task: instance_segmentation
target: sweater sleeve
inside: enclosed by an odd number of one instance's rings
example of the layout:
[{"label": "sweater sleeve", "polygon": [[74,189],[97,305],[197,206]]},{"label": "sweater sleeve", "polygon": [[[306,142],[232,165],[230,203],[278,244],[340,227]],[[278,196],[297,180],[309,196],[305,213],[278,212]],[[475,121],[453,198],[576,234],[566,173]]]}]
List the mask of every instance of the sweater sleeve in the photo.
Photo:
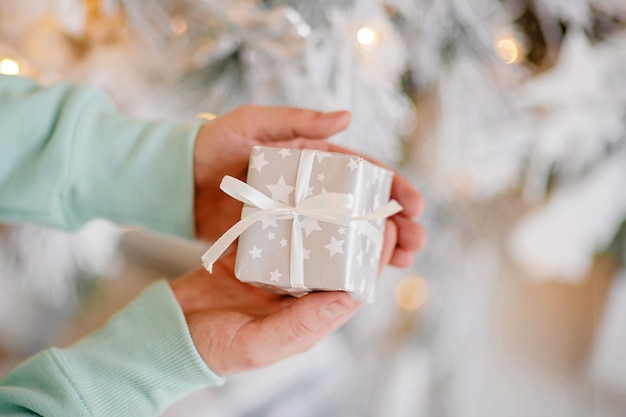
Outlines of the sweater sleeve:
[{"label": "sweater sleeve", "polygon": [[14,369],[0,381],[0,416],[99,416],[136,417],[157,415],[174,402],[193,391],[203,387],[220,385],[225,381],[206,366],[196,349],[186,326],[184,317],[168,284],[162,281],[148,288],[141,296],[111,319],[102,329],[68,349],[50,349],[36,355]]},{"label": "sweater sleeve", "polygon": [[104,95],[96,89],[82,85],[58,84],[44,88],[25,78],[0,75],[0,220],[6,223],[29,222],[71,230],[94,218],[106,218],[118,224],[143,227],[159,232],[190,238],[194,236],[193,211],[193,148],[200,123],[182,124],[139,120],[119,114]]}]

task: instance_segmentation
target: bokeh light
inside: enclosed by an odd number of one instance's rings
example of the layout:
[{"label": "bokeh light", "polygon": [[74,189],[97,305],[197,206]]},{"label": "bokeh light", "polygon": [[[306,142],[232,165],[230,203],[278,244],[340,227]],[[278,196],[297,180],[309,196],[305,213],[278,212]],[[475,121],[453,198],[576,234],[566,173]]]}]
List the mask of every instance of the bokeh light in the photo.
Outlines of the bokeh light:
[{"label": "bokeh light", "polygon": [[217,118],[217,115],[214,114],[209,112],[202,112],[197,115],[197,118],[203,119],[209,121],[213,120],[213,119]]},{"label": "bokeh light", "polygon": [[498,54],[504,63],[508,64],[512,64],[518,61],[520,54],[520,48],[518,44],[514,38],[504,37],[497,41],[496,46],[496,50]]},{"label": "bokeh light", "polygon": [[429,292],[427,282],[420,276],[415,275],[413,276],[409,276],[401,280],[397,285],[395,293],[396,301],[399,307],[404,310],[411,311],[417,310],[423,306],[427,300]]},{"label": "bokeh light", "polygon": [[358,30],[357,35],[357,39],[360,44],[365,45],[371,45],[376,42],[377,38],[377,33],[371,28],[367,27],[363,27]]},{"label": "bokeh light", "polygon": [[18,75],[20,72],[20,67],[18,63],[14,60],[9,58],[4,58],[0,60],[0,74],[7,75]]}]

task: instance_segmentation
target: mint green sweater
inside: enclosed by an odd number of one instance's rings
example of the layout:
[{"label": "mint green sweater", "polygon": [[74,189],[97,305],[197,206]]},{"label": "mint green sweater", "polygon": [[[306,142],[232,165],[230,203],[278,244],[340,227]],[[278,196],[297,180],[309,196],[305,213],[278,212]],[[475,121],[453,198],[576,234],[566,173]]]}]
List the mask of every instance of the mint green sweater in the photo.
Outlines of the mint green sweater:
[{"label": "mint green sweater", "polygon": [[[71,230],[96,217],[109,219],[119,224],[145,227],[155,231],[189,238],[193,237],[193,147],[199,124],[186,125],[143,121],[120,115],[99,91],[85,86],[59,84],[48,88],[41,88],[30,80],[17,77],[0,76],[0,223],[31,222]],[[223,380],[206,366],[195,348],[179,306],[168,284],[160,282],[150,287],[136,300],[116,315],[99,331],[67,349],[50,349],[36,355],[14,369],[0,381],[0,416],[155,416],[174,401],[199,388],[222,384]]]}]

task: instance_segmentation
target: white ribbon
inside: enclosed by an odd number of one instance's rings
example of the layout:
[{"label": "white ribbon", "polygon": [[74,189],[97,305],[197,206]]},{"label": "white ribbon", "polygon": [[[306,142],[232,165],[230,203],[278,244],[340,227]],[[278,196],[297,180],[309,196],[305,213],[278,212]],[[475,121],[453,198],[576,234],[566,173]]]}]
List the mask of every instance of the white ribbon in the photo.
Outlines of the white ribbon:
[{"label": "white ribbon", "polygon": [[256,209],[244,217],[224,233],[205,253],[202,258],[203,265],[210,273],[214,263],[242,233],[255,223],[264,219],[273,220],[293,220],[290,254],[290,286],[295,289],[307,289],[304,283],[303,262],[304,264],[303,241],[300,220],[305,217],[350,227],[355,227],[366,235],[377,245],[382,244],[382,233],[372,226],[369,221],[386,218],[402,210],[400,204],[393,200],[384,206],[360,216],[352,215],[354,199],[350,194],[338,193],[328,193],[306,198],[315,152],[310,150],[302,150],[295,188],[295,205],[291,206],[272,199],[248,184],[230,176],[225,176],[219,187],[230,196]]}]

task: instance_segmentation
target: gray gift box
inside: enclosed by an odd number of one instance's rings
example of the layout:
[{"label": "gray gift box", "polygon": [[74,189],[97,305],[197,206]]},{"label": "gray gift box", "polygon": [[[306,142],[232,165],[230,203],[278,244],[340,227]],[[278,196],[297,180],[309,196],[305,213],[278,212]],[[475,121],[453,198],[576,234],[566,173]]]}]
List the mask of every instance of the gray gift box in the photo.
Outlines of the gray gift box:
[{"label": "gray gift box", "polygon": [[[374,220],[346,221],[322,220],[316,214],[309,215],[298,212],[289,218],[265,217],[255,222],[240,235],[235,268],[235,273],[239,280],[298,296],[311,291],[326,290],[341,290],[349,292],[357,299],[368,302],[373,300],[386,216]],[[325,210],[332,210],[330,196],[348,200],[343,209],[353,219],[380,208],[389,202],[393,173],[354,155],[307,150],[274,148],[257,146],[252,149],[247,178],[247,184],[285,207],[301,206],[296,201],[303,201],[302,206],[315,202]],[[242,213],[242,219],[262,209],[245,204]],[[370,233],[365,233],[362,223],[369,223]],[[299,238],[295,234],[294,225],[300,228]],[[372,238],[372,231],[379,237],[378,241]]]}]

